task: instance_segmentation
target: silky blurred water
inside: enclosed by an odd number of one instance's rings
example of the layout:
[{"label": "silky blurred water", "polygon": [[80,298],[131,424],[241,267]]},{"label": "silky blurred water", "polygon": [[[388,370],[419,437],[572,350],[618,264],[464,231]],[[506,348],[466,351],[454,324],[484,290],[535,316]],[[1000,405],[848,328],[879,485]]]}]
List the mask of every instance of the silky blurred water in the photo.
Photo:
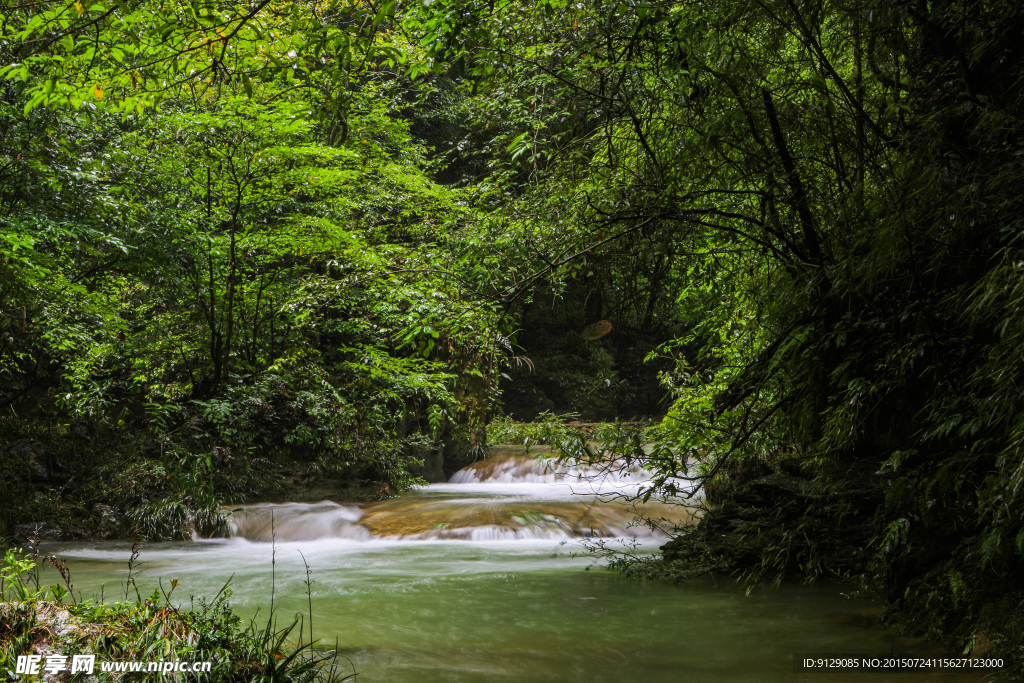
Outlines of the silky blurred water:
[{"label": "silky blurred water", "polygon": [[[144,595],[177,578],[173,599],[187,606],[200,596],[212,597],[228,582],[235,611],[265,620],[273,599],[276,618],[283,624],[300,615],[307,633],[309,625],[306,564],[310,570],[314,636],[325,644],[337,644],[364,681],[680,681],[981,680],[981,674],[950,672],[825,674],[793,673],[793,653],[935,654],[921,643],[895,639],[874,624],[880,607],[865,598],[847,599],[837,587],[784,585],[777,590],[758,590],[749,596],[727,579],[699,579],[678,586],[625,580],[598,566],[572,531],[581,514],[593,519],[611,544],[636,544],[638,552],[649,552],[665,541],[646,528],[629,530],[632,510],[594,495],[608,490],[570,490],[580,482],[516,480],[503,473],[504,481],[473,480],[432,486],[398,499],[361,508],[331,503],[245,507],[235,523],[236,538],[144,545],[136,568],[139,591]],[[107,543],[50,544],[43,549],[68,559],[76,592],[97,599],[124,599],[129,544]],[[656,511],[677,524],[689,519],[686,511],[666,507]],[[462,528],[471,531],[442,537],[423,531],[445,532]],[[266,533],[271,509],[274,543]],[[473,541],[472,529],[490,529]]]}]

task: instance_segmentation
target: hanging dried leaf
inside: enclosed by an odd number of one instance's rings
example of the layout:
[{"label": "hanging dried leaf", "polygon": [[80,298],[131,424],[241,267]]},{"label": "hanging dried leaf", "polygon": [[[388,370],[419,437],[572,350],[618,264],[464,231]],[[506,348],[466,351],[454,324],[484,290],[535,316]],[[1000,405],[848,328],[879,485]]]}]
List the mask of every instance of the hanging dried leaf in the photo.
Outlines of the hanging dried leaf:
[{"label": "hanging dried leaf", "polygon": [[606,335],[612,330],[613,326],[608,320],[600,320],[585,327],[581,334],[581,335],[585,340],[590,341],[596,340]]}]

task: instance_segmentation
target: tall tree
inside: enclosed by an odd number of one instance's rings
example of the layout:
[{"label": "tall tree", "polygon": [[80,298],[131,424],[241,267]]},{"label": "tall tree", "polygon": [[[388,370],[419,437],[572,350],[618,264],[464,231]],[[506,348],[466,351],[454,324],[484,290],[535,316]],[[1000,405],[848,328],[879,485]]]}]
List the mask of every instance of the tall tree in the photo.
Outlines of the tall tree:
[{"label": "tall tree", "polygon": [[561,275],[602,248],[636,249],[635,235],[649,235],[684,256],[679,304],[696,324],[668,350],[679,366],[669,377],[678,398],[665,423],[666,447],[642,459],[660,474],[656,488],[672,493],[683,474],[714,483],[731,471],[734,488],[744,476],[771,474],[793,480],[762,509],[735,520],[735,507],[711,508],[700,541],[728,551],[713,539],[744,529],[754,548],[733,558],[762,578],[788,573],[857,575],[882,591],[911,623],[942,625],[967,643],[989,620],[1009,629],[1006,612],[994,611],[1024,555],[1019,509],[1020,418],[1012,395],[1019,387],[1016,267],[1020,252],[1020,195],[1009,189],[1020,175],[1012,160],[1021,150],[1019,81],[1024,65],[1012,39],[1024,16],[1013,3],[808,3],[780,0],[752,3],[443,3],[424,23],[439,34],[435,56],[464,70],[481,119],[490,116],[501,132],[491,144],[508,148],[501,172],[481,188],[504,219],[500,225],[535,247],[538,267],[518,277],[519,287]]}]

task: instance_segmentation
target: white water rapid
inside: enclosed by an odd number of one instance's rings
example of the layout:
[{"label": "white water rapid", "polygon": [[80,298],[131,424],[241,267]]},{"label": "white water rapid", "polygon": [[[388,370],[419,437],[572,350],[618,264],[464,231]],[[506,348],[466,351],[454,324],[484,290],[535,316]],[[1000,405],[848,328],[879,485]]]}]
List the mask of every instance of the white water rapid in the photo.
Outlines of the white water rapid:
[{"label": "white water rapid", "polygon": [[[692,521],[692,509],[653,501],[641,506],[632,500],[651,476],[638,467],[621,467],[616,464],[577,467],[509,449],[456,472],[448,483],[423,487],[414,494],[360,506],[324,501],[317,503],[265,503],[243,506],[230,515],[230,535],[256,542],[297,542],[321,539],[345,539],[358,542],[374,540],[466,540],[470,541],[587,538],[641,538],[661,535],[663,529]],[[660,520],[653,528],[644,519]]]}]

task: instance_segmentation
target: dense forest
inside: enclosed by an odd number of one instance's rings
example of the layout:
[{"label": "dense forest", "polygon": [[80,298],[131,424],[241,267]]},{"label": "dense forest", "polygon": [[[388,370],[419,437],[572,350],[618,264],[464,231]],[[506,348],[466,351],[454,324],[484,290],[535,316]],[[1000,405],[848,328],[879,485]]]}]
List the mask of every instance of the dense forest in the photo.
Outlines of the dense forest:
[{"label": "dense forest", "polygon": [[[0,33],[0,535],[180,538],[223,528],[226,503],[310,496],[326,481],[355,500],[392,496],[425,479],[435,482],[487,452],[487,423],[504,414],[524,421],[555,414],[591,421],[654,419],[657,429],[604,444],[657,475],[646,496],[675,496],[681,476],[697,479],[708,506],[700,525],[679,532],[658,558],[616,565],[630,575],[677,577],[703,571],[736,572],[750,583],[838,578],[881,596],[893,627],[936,637],[955,653],[997,652],[1024,667],[1024,591],[1014,579],[1024,571],[1024,291],[1022,98],[1024,9],[1010,0],[721,0],[577,0],[254,0],[248,3],[207,0],[3,0]],[[592,444],[569,438],[561,447],[569,455],[604,458]]]}]

